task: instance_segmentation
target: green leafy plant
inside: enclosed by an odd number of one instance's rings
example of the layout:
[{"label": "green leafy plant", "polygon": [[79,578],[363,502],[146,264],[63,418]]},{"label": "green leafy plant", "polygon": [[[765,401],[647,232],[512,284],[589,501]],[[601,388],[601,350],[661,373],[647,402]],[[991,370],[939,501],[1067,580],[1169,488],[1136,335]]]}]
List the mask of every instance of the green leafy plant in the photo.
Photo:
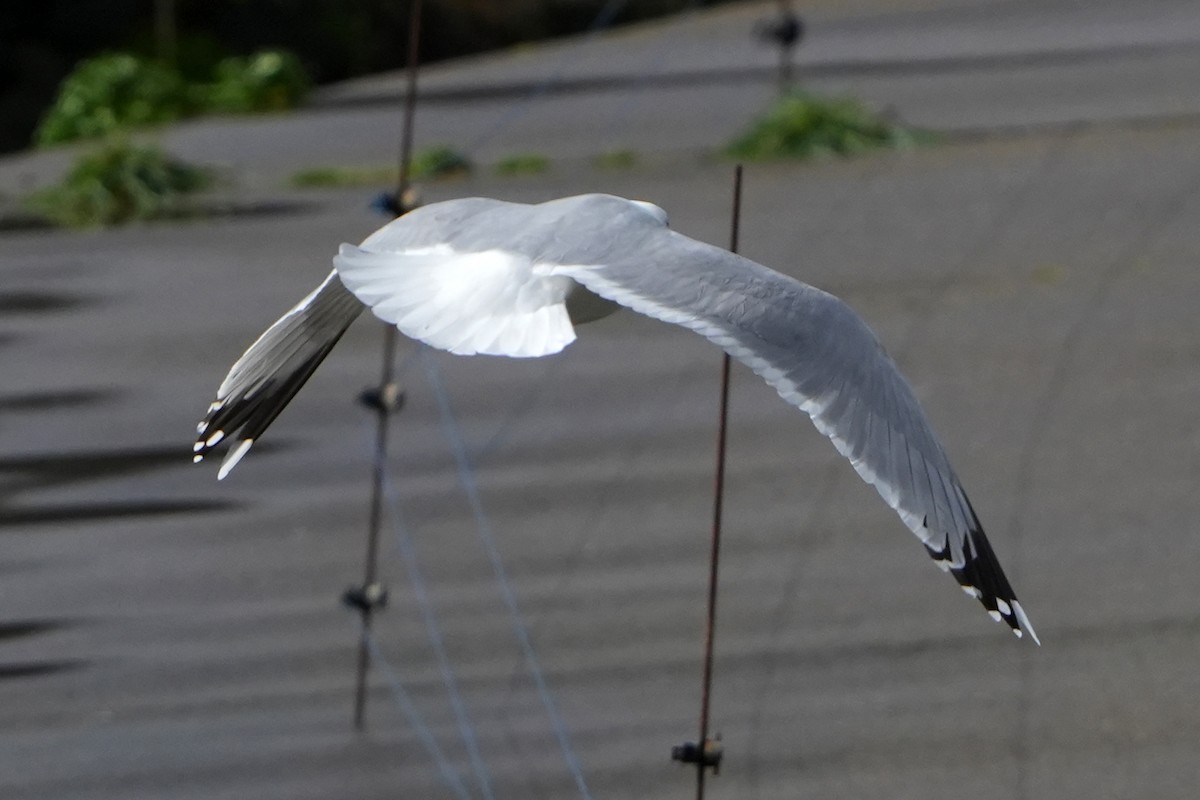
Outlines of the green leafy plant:
[{"label": "green leafy plant", "polygon": [[114,225],[181,214],[186,210],[182,202],[185,197],[210,185],[213,178],[208,171],[172,158],[158,147],[132,144],[125,141],[110,141],[96,151],[80,157],[60,184],[31,196],[28,202],[32,210],[59,224],[72,227],[90,227]]},{"label": "green leafy plant", "polygon": [[156,62],[126,53],[111,53],[81,62],[64,81],[54,104],[45,115],[35,136],[36,143],[45,146],[79,139],[100,138],[116,132],[168,122],[209,111],[240,113],[284,110],[300,104],[311,85],[297,57],[283,50],[266,50],[247,57],[232,57],[221,60],[214,69],[213,80],[187,81],[179,72]]},{"label": "green leafy plant", "polygon": [[824,98],[802,93],[797,93],[782,98],[768,112],[753,123],[749,130],[726,146],[724,153],[730,157],[748,160],[762,160],[786,158],[804,159],[829,155],[846,156],[873,149],[913,146],[920,137],[915,133],[873,114],[856,101],[845,98]]},{"label": "green leafy plant", "polygon": [[98,138],[127,127],[148,125],[177,119],[192,109],[193,100],[185,83],[177,73],[154,62],[123,53],[109,53],[83,62],[63,81],[56,101],[44,117],[35,135],[38,145],[47,145],[83,138]]},{"label": "green leafy plant", "polygon": [[410,168],[410,177],[414,179],[433,179],[464,175],[470,172],[472,168],[472,164],[465,156],[449,147],[445,146],[437,146],[420,151],[415,154],[412,160]]},{"label": "green leafy plant", "polygon": [[531,175],[544,173],[550,168],[550,162],[548,158],[539,154],[525,153],[507,156],[496,163],[495,170],[498,174],[508,176]]},{"label": "green leafy plant", "polygon": [[206,106],[207,110],[234,113],[280,111],[295,107],[302,101],[310,87],[310,81],[298,58],[287,51],[265,50],[248,57],[231,57],[222,60],[216,67],[215,80],[208,92]]}]

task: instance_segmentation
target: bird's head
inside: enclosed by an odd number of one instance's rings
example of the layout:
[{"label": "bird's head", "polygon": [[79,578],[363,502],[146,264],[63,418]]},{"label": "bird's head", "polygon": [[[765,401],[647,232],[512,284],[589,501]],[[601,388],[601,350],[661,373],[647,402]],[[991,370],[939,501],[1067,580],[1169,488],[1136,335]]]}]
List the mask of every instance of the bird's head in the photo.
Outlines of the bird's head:
[{"label": "bird's head", "polygon": [[633,200],[632,203],[648,213],[664,226],[669,226],[669,222],[667,214],[662,208],[650,202],[638,200]]}]

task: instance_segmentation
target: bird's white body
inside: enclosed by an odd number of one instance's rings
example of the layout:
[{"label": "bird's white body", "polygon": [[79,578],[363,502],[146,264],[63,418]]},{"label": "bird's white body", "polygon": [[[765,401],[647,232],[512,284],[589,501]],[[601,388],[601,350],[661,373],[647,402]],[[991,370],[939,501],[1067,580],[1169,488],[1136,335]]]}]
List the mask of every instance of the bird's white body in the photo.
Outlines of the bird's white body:
[{"label": "bird's white body", "polygon": [[536,357],[560,351],[575,339],[574,324],[608,314],[617,305],[700,333],[751,368],[790,403],[805,412],[920,539],[939,566],[952,572],[965,590],[1017,633],[1037,637],[1004,575],[966,495],[909,386],[866,324],[838,298],[739,256],[670,231],[665,212],[652,204],[604,195],[584,195],[531,205],[472,198],[424,206],[388,224],[356,246],[343,245],[334,259],[334,270],[318,288],[269,328],[233,366],[197,432],[196,461],[225,438],[238,437],[218,473],[223,478],[282,409],[365,306],[410,337],[452,353]]}]

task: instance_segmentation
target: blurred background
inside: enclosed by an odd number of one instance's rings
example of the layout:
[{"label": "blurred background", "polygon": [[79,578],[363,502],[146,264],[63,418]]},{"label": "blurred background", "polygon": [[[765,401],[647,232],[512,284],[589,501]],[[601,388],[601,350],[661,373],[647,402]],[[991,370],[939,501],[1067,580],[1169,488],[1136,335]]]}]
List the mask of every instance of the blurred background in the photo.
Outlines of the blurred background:
[{"label": "blurred background", "polygon": [[[190,464],[194,428],[228,367],[261,331],[326,276],[333,252],[384,224],[397,184],[410,7],[406,2],[130,2],[7,2],[0,16],[0,793],[4,798],[678,797],[696,794],[694,769],[671,761],[671,748],[697,738],[720,353],[694,334],[624,313],[588,326],[563,354],[533,361],[452,357],[401,344],[395,363],[406,404],[392,421],[378,561],[390,602],[374,616],[365,728],[352,724],[360,618],[340,597],[364,578],[376,419],[356,398],[380,376],[382,326],[362,318],[234,474],[217,484],[215,463]],[[747,370],[735,367],[710,732],[720,735],[725,757],[708,797],[1190,798],[1200,782],[1200,605],[1193,587],[1200,450],[1200,272],[1200,7],[1191,0],[883,0],[707,3],[636,0],[425,1],[412,170],[421,202],[476,195],[531,202],[598,190],[659,203],[680,232],[721,245],[728,243],[733,164],[746,164],[740,252],[843,297],[871,324],[915,387],[1044,645],[1016,640],[931,566],[918,542],[810,423]]]}]

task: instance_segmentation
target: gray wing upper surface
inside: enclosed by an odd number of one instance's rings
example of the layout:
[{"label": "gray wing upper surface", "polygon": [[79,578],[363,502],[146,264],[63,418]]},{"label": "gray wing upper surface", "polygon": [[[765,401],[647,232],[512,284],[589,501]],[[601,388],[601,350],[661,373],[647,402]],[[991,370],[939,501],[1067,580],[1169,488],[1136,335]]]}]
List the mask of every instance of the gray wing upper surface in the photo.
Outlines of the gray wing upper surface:
[{"label": "gray wing upper surface", "polygon": [[838,298],[730,252],[695,241],[663,227],[654,227],[605,252],[603,262],[557,268],[601,296],[649,316],[692,329],[716,343],[763,378],[788,402],[803,410],[924,543],[939,566],[951,570],[966,592],[980,599],[994,617],[1003,618],[1018,635],[1024,630],[1037,638],[998,563],[966,495],[912,391],[871,330]]}]

